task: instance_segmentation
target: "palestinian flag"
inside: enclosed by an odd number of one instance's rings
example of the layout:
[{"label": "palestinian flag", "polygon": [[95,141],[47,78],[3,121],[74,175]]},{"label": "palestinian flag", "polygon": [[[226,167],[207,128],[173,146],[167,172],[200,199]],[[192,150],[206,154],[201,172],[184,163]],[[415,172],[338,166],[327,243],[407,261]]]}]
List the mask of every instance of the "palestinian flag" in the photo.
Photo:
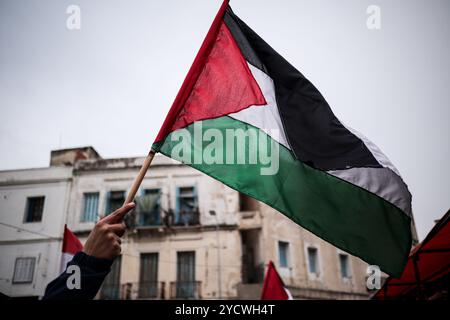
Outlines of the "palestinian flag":
[{"label": "palestinian flag", "polygon": [[268,267],[264,281],[263,286],[261,297],[261,300],[294,300],[289,290],[285,286],[282,280],[277,271],[275,266],[272,261],[270,261]]},{"label": "palestinian flag", "polygon": [[65,271],[67,266],[67,263],[70,262],[76,253],[83,250],[83,246],[80,241],[66,225],[64,227],[64,231],[62,249],[61,264],[60,269],[61,273]]},{"label": "palestinian flag", "polygon": [[[166,118],[152,147],[155,151],[190,165],[236,190],[263,202],[279,211],[304,228],[339,248],[359,257],[371,264],[379,265],[382,270],[391,275],[399,276],[404,268],[411,246],[411,195],[397,170],[383,153],[371,142],[359,133],[345,126],[338,120],[321,94],[310,82],[233,13],[226,0],[222,5]],[[271,159],[276,162],[270,169],[266,158],[260,155],[277,155]],[[237,138],[243,133],[247,133],[242,140]]]}]

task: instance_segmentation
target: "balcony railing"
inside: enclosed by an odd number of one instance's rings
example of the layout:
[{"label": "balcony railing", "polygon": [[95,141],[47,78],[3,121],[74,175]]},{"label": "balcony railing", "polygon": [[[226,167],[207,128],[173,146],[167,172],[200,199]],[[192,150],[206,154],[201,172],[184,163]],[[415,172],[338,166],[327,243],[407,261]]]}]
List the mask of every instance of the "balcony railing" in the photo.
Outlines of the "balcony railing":
[{"label": "balcony railing", "polygon": [[[165,282],[135,282],[133,283],[120,284],[104,284],[101,289],[99,295],[99,299],[113,300],[124,299],[128,300],[141,299],[166,299],[165,292]],[[178,281],[174,282],[170,282],[169,299],[201,299],[201,281]]]},{"label": "balcony railing", "polygon": [[121,299],[121,285],[119,284],[103,284],[100,291],[99,296],[100,299],[105,300],[116,300]]},{"label": "balcony railing", "polygon": [[113,300],[122,299],[126,300],[143,299],[166,299],[165,292],[165,282],[158,282],[132,282],[121,284],[117,284],[103,285],[99,295],[99,299],[109,300]]},{"label": "balcony railing", "polygon": [[134,217],[129,218],[128,224],[134,227],[140,228],[138,227],[161,226],[163,225],[168,226],[195,226],[200,224],[200,214],[198,210],[194,211],[182,211],[177,214],[172,213],[172,216],[167,216],[166,212],[166,217],[163,222],[162,213],[161,209],[149,212],[140,212],[136,213]]},{"label": "balcony railing", "polygon": [[170,299],[201,299],[201,281],[178,281],[176,282],[170,282]]},{"label": "balcony railing", "polygon": [[199,225],[200,223],[200,214],[198,210],[193,210],[195,211],[183,211],[179,212],[178,216],[176,216],[175,223],[176,226],[192,226]]},{"label": "balcony railing", "polygon": [[138,284],[139,288],[138,289],[138,298],[143,299],[164,299],[165,297],[165,282],[141,282],[139,283]]},{"label": "balcony railing", "polygon": [[162,225],[161,212],[160,210],[153,210],[155,211],[147,212],[141,212],[137,214],[136,219],[136,227],[155,226],[160,226]]}]

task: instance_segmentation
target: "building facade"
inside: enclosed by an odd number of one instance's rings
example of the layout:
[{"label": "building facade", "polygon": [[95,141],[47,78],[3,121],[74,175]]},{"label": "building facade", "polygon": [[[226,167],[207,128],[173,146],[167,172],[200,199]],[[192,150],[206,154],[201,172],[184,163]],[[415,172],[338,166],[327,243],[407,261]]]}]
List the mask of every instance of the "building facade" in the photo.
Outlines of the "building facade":
[{"label": "building facade", "polygon": [[[301,299],[364,299],[369,296],[365,285],[366,263],[339,250],[300,227],[273,209],[228,187],[196,170],[157,154],[141,186],[136,199],[137,209],[127,219],[129,230],[123,240],[121,257],[116,260],[98,295],[99,299],[259,299],[266,265],[272,259],[293,297]],[[8,227],[2,225],[0,250],[9,254],[8,262],[1,263],[1,292],[13,296],[42,295],[45,284],[57,275],[59,268],[62,229],[65,223],[84,242],[98,219],[121,206],[144,158],[103,159],[93,148],[80,148],[52,152],[51,167],[41,170],[47,172],[53,182],[44,179],[44,175],[35,175],[33,187],[29,187],[30,177],[21,179],[24,191],[16,192],[18,182],[10,183],[27,174],[28,170],[0,172],[0,209],[1,219],[14,226],[22,226],[28,198],[43,194],[46,189],[52,187],[52,192],[47,195],[41,222],[26,227],[53,236],[36,246],[16,230],[3,233]],[[36,291],[26,291],[13,281],[16,259],[34,255],[37,261],[32,282],[26,286],[36,286]],[[27,248],[22,255],[12,251],[14,244]],[[45,276],[40,275],[44,267],[44,259],[47,270]],[[26,234],[36,242],[39,237]],[[50,198],[58,199],[57,203],[50,202]],[[44,242],[48,251],[43,250]]]},{"label": "building facade", "polygon": [[61,243],[71,186],[72,172],[71,167],[51,167],[39,169],[1,171],[0,177],[0,292],[9,296],[38,298],[43,295],[47,284],[59,274],[61,266]]}]

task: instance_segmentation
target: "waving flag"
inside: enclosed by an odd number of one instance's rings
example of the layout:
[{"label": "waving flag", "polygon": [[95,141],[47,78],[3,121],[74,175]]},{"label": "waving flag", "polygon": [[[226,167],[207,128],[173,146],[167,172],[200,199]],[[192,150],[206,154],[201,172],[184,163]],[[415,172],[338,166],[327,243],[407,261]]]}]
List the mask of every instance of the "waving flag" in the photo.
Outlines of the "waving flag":
[{"label": "waving flag", "polygon": [[[379,265],[382,270],[398,277],[404,268],[411,246],[411,195],[397,170],[383,153],[371,142],[359,133],[343,125],[336,117],[320,92],[301,74],[233,13],[226,0],[224,1],[167,116],[152,147],[153,150],[183,162],[207,174],[232,188],[261,201],[274,208],[317,236],[371,264]],[[251,132],[256,130],[260,138],[256,144],[246,139],[230,147],[220,146],[230,132]],[[255,157],[267,149],[278,155],[274,172],[267,172],[267,161]],[[239,153],[242,148],[254,162],[246,161],[245,155]]]},{"label": "waving flag", "polygon": [[66,268],[68,262],[70,262],[75,254],[78,252],[83,250],[83,246],[80,241],[73,233],[70,229],[67,228],[67,224],[64,227],[64,232],[62,249],[61,264],[61,272],[64,272]]}]

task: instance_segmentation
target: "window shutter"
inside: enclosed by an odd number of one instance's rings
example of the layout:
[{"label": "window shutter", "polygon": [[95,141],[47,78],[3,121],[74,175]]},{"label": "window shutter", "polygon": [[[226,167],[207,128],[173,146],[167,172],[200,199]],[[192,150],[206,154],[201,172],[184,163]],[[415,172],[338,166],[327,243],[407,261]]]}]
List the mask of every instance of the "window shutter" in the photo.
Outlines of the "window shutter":
[{"label": "window shutter", "polygon": [[198,201],[197,190],[197,186],[195,185],[194,184],[193,189],[194,203],[194,207],[198,209]]},{"label": "window shutter", "polygon": [[111,193],[109,190],[107,193],[106,199],[105,212],[104,214],[105,216],[109,214],[110,208],[110,201]]},{"label": "window shutter", "polygon": [[29,257],[31,258],[16,258],[13,277],[12,282],[15,283],[32,283],[33,279],[36,259],[33,257]]},{"label": "window shutter", "polygon": [[175,218],[175,224],[179,223],[180,217],[180,187],[176,187],[176,199]]},{"label": "window shutter", "polygon": [[94,196],[93,211],[92,216],[92,220],[90,221],[95,222],[97,220],[99,208],[99,193],[96,193]]}]

